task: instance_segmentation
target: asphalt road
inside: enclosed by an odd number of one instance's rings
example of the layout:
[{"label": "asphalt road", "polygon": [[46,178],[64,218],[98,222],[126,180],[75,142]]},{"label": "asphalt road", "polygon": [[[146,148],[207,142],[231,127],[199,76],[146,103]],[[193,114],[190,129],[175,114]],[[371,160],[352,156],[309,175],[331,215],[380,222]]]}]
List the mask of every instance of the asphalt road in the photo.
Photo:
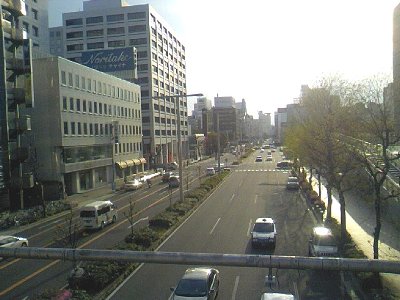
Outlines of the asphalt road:
[{"label": "asphalt road", "polygon": [[[160,247],[158,251],[167,251],[209,253],[298,255],[306,256],[308,252],[308,239],[315,220],[298,191],[287,191],[285,187],[288,171],[276,170],[275,165],[281,158],[279,153],[273,153],[274,162],[255,162],[255,156],[261,154],[265,159],[266,153],[257,152],[238,168],[232,171],[230,175],[181,227]],[[217,299],[260,299],[262,292],[275,291],[290,293],[300,296],[300,299],[340,299],[339,277],[337,273],[324,273],[312,271],[282,270],[272,270],[276,278],[276,286],[266,287],[264,283],[265,277],[268,273],[267,269],[257,268],[219,267],[221,278],[220,290]],[[115,290],[109,299],[167,299],[171,296],[170,287],[174,287],[188,266],[177,265],[144,264],[136,270],[126,282]],[[250,242],[250,233],[252,224],[259,217],[272,217],[276,223],[278,232],[276,250],[252,249]]]},{"label": "asphalt road", "polygon": [[[78,248],[109,249],[124,238],[130,232],[128,219],[123,215],[129,213],[129,202],[134,202],[135,220],[145,219],[134,226],[146,226],[148,219],[162,211],[169,205],[170,201],[175,202],[179,197],[179,189],[174,189],[171,195],[166,184],[159,179],[153,180],[153,186],[149,189],[145,187],[137,191],[116,194],[111,199],[118,206],[118,221],[110,226],[105,227],[102,231],[87,232],[79,241]],[[70,262],[41,260],[14,259],[0,261],[0,299],[28,299],[47,289],[60,289],[66,285],[68,275],[74,265]],[[65,213],[55,217],[49,218],[15,234],[29,238],[30,247],[62,247],[63,245],[55,242],[60,236],[60,230],[66,231],[68,218]],[[214,165],[214,158],[190,166],[184,170],[183,186],[191,188],[200,184],[199,175],[204,178],[206,167]],[[233,155],[225,155],[220,162],[224,162],[226,157],[230,163],[234,160]],[[78,211],[73,211],[73,222],[79,220]],[[103,200],[110,199],[108,195]]]}]

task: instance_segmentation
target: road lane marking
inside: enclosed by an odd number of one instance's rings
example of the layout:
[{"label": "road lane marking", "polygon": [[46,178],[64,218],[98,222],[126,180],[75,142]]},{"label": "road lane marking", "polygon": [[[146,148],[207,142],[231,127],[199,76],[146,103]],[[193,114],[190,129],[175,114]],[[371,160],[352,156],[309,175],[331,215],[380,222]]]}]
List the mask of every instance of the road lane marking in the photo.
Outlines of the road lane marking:
[{"label": "road lane marking", "polygon": [[247,236],[249,237],[250,236],[251,226],[253,221],[251,220],[253,219],[250,219],[247,232]]},{"label": "road lane marking", "polygon": [[239,187],[243,184],[244,180],[241,180],[240,185],[239,183]]},{"label": "road lane marking", "polygon": [[232,201],[235,196],[235,194],[233,194],[229,202],[233,202]]},{"label": "road lane marking", "polygon": [[140,222],[146,220],[150,219],[148,218],[150,217],[145,217],[143,218],[142,218],[133,223],[132,225],[128,226],[128,228],[130,228],[134,226]]},{"label": "road lane marking", "polygon": [[213,227],[209,233],[211,235],[215,229],[218,224],[220,220],[220,218],[218,218],[218,219]]},{"label": "road lane marking", "polygon": [[284,227],[285,239],[288,240],[289,240],[289,236],[288,232],[287,223],[285,219],[284,223]]},{"label": "road lane marking", "polygon": [[255,195],[254,204],[258,203],[257,202],[258,194]]},{"label": "road lane marking", "polygon": [[[56,220],[56,221],[49,223],[45,225],[39,227],[39,229],[41,229],[45,228],[49,226],[53,226],[53,225],[58,223],[62,220]],[[52,228],[53,230],[53,227]]]},{"label": "road lane marking", "polygon": [[232,295],[231,300],[235,300],[236,299],[236,295],[238,287],[239,281],[239,276],[236,276],[234,287],[232,293]]}]

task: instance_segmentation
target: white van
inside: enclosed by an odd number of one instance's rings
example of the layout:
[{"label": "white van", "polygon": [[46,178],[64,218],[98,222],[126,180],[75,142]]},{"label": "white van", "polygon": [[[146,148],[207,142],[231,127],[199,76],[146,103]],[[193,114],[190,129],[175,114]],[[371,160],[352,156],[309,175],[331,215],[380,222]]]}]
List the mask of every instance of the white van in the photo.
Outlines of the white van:
[{"label": "white van", "polygon": [[117,218],[117,210],[115,205],[110,201],[96,201],[82,207],[80,213],[80,217],[84,228],[95,229],[104,228],[105,225],[116,222]]}]

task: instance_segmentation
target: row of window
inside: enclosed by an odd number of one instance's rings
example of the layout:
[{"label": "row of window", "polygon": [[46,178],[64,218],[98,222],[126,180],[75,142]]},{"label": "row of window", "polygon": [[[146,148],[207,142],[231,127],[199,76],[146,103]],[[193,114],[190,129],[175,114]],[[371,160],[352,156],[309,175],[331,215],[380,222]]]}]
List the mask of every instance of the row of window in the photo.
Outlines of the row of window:
[{"label": "row of window", "polygon": [[142,151],[142,143],[138,142],[139,143],[123,143],[115,144],[114,148],[115,154],[122,154],[138,152]]},{"label": "row of window", "polygon": [[[107,123],[106,124],[98,123],[91,123],[73,122],[75,121],[69,122],[65,121],[63,124],[64,128],[63,129],[64,135],[76,135],[80,136],[84,135],[97,136],[112,136],[112,125]],[[118,135],[141,135],[142,131],[141,126],[125,125],[118,125]]]},{"label": "row of window", "polygon": [[[157,22],[156,20],[155,16],[151,14],[150,16],[151,18],[151,25],[155,25],[153,27],[157,27],[158,28],[159,32],[163,32],[166,36],[168,33],[168,37],[174,41],[180,47],[181,47],[181,43],[177,40],[175,36],[173,36],[171,32],[169,32],[165,26],[163,26],[161,22],[157,20]],[[182,49],[184,52],[185,48],[182,44]],[[156,22],[157,24],[157,26],[156,26]],[[156,28],[152,28],[154,29]]]},{"label": "row of window", "polygon": [[[85,19],[86,25],[100,24],[104,22],[105,19],[107,23],[112,22],[121,22],[125,21],[125,14],[114,14],[112,15],[106,15],[105,18],[102,16],[86,17]],[[146,18],[146,12],[134,12],[130,13],[126,13],[126,19],[129,20],[145,20]],[[83,18],[76,18],[72,19],[66,20],[66,26],[82,26],[83,24]]]},{"label": "row of window", "polygon": [[[155,136],[160,136],[161,133],[161,136],[176,136],[176,130],[154,130]],[[150,136],[150,130],[143,130],[143,135],[146,136]],[[181,135],[183,136],[187,136],[188,135],[188,131],[181,131]]]},{"label": "row of window", "polygon": [[88,101],[84,99],[83,100],[76,98],[70,97],[68,102],[67,96],[62,96],[62,108],[64,111],[68,111],[84,113],[103,115],[108,116],[141,119],[141,112],[140,110],[108,104],[95,101]]},{"label": "row of window", "polygon": [[75,74],[75,79],[71,72],[68,72],[68,85],[67,82],[67,77],[65,71],[61,71],[61,84],[65,86],[74,87],[75,89],[79,89],[99,94],[110,97],[127,101],[132,102],[140,103],[140,98],[139,94],[116,86],[99,81],[93,80],[89,78]]},{"label": "row of window", "polygon": [[[127,27],[128,29],[124,27],[107,28],[106,33],[108,35],[112,35],[125,34],[126,30],[129,33],[141,33],[146,32],[146,25],[133,25]],[[85,33],[86,33],[86,37],[90,38],[93,37],[100,37],[104,36],[104,29],[97,29],[93,30],[87,30]],[[66,35],[66,39],[83,38],[84,35],[84,31],[73,31],[71,32],[67,32]]]}]

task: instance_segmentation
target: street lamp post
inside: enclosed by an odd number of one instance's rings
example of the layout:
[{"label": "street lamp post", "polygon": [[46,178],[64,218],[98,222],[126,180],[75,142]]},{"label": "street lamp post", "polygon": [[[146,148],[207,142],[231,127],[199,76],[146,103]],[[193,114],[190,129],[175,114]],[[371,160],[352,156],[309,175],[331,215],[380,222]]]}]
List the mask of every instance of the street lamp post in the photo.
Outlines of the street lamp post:
[{"label": "street lamp post", "polygon": [[180,185],[179,183],[180,201],[182,202],[184,201],[183,184],[183,175],[182,154],[182,145],[181,128],[180,107],[180,103],[179,98],[196,97],[200,97],[204,95],[202,93],[198,93],[196,94],[183,94],[179,95],[163,96],[155,96],[151,98],[154,99],[168,99],[172,98],[176,101],[174,101],[175,105],[175,113],[177,113],[177,120],[178,148],[178,155],[179,173]]}]

